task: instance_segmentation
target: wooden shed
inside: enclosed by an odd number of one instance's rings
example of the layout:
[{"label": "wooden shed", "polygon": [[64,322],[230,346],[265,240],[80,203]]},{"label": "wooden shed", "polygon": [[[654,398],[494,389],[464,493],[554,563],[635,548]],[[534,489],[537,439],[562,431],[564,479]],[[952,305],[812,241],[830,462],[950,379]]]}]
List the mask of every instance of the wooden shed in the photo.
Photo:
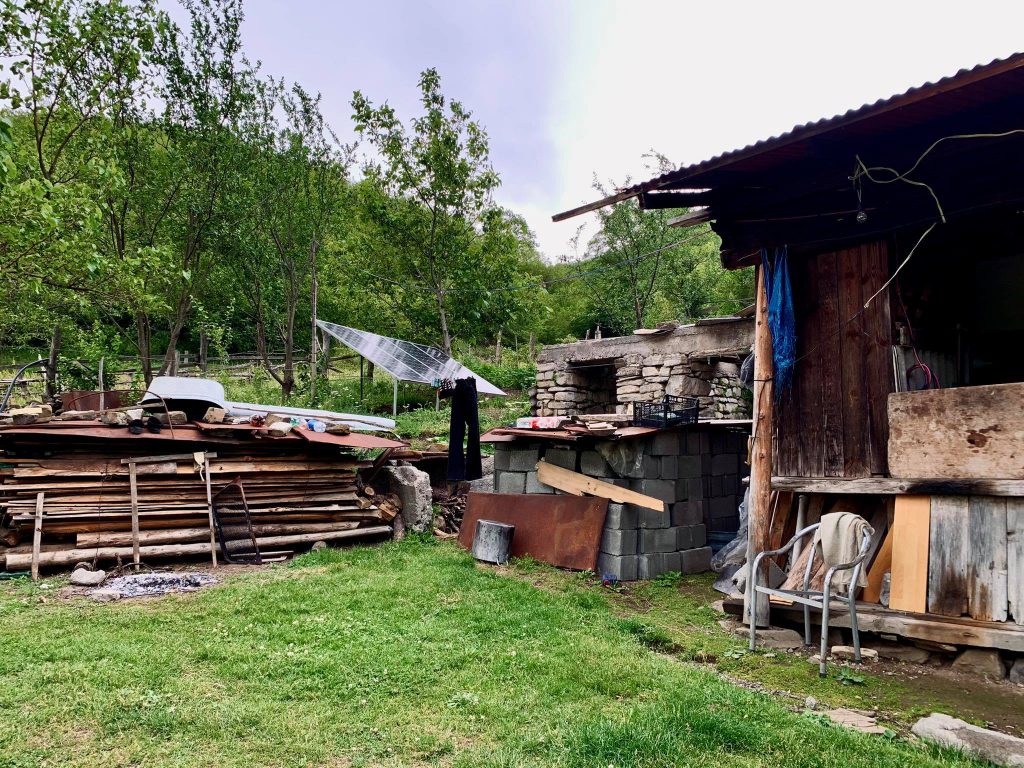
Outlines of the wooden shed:
[{"label": "wooden shed", "polygon": [[[752,467],[751,549],[755,552],[778,546],[801,523],[840,506],[861,512],[878,530],[861,613],[861,629],[953,644],[990,646],[1024,653],[1024,54],[1017,54],[678,170],[558,216],[557,220],[636,196],[645,208],[690,206],[691,212],[676,221],[681,227],[708,221],[722,239],[721,257],[726,269],[754,266],[759,271]],[[779,387],[771,364],[781,351],[769,329],[763,256],[788,262],[796,345],[790,385]],[[892,574],[888,608],[880,605],[880,585],[885,573]],[[758,620],[767,619],[767,604],[757,606]]]}]

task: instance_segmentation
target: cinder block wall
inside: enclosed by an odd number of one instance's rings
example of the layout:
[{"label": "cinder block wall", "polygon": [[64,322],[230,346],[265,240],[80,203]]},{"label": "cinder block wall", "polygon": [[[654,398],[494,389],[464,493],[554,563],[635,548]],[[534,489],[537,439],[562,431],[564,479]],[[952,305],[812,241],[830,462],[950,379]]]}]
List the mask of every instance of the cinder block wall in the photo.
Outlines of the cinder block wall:
[{"label": "cinder block wall", "polygon": [[668,572],[694,573],[709,570],[711,549],[707,544],[709,531],[734,532],[738,525],[738,506],[742,496],[741,473],[745,473],[746,434],[735,430],[697,425],[683,430],[669,430],[624,443],[635,450],[639,459],[625,463],[613,455],[612,464],[605,458],[609,451],[601,446],[622,446],[622,442],[597,444],[591,447],[522,441],[495,444],[495,491],[506,493],[557,493],[554,489],[539,482],[535,465],[541,460],[664,500],[669,512],[663,513],[631,505],[610,503],[602,538],[598,569],[602,575],[625,581],[649,578]]}]

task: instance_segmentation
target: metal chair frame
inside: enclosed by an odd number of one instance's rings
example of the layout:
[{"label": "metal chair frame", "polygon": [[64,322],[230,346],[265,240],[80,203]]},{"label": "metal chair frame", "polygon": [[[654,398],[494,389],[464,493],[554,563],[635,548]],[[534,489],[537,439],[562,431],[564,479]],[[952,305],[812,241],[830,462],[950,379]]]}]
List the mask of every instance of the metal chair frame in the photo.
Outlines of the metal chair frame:
[{"label": "metal chair frame", "polygon": [[[845,610],[849,612],[854,645],[854,657],[856,662],[861,662],[861,649],[855,599],[860,573],[868,552],[874,529],[869,526],[865,529],[858,555],[852,562],[829,566],[825,574],[822,592],[809,590],[815,558],[815,548],[812,543],[804,573],[802,590],[774,589],[757,584],[760,565],[764,558],[788,553],[801,540],[816,532],[821,524],[817,523],[799,530],[785,546],[776,550],[761,552],[755,557],[747,585],[747,611],[753,614],[756,594],[779,597],[802,605],[804,613],[804,646],[812,646],[810,615],[811,607],[822,612],[819,669],[820,677],[826,677],[826,660],[828,653],[828,625],[831,611]],[[851,581],[845,596],[831,594],[831,583],[835,572],[853,569]],[[747,616],[750,622],[750,636],[749,647],[752,652],[756,646],[756,622],[751,614]]]}]

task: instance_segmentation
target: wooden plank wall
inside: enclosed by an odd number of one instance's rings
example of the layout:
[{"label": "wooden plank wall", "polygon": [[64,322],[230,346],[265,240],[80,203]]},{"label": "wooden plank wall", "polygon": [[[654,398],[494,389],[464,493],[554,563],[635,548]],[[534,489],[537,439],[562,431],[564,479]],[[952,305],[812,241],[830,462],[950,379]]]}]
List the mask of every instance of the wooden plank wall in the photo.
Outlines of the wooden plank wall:
[{"label": "wooden plank wall", "polygon": [[[930,504],[927,604],[927,612],[947,616],[966,616],[983,621],[1013,621],[1024,626],[1024,549],[1019,538],[1024,520],[1024,499],[989,496],[932,496]],[[893,575],[895,592],[896,571]]]},{"label": "wooden plank wall", "polygon": [[790,265],[797,325],[797,362],[792,390],[780,395],[775,423],[774,473],[781,476],[853,478],[887,474],[886,448],[888,439],[887,396],[894,389],[891,358],[891,325],[888,295],[883,291],[865,311],[863,305],[889,277],[888,250],[885,242],[875,242],[813,256],[791,256]]}]

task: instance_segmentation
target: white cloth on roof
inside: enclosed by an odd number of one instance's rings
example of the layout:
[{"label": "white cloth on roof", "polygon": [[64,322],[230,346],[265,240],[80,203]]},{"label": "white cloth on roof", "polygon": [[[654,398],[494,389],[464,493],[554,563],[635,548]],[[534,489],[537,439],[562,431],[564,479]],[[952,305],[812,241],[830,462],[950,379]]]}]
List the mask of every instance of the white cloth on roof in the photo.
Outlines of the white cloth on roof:
[{"label": "white cloth on roof", "polygon": [[[822,516],[819,527],[815,533],[813,542],[817,555],[821,557],[827,568],[837,565],[849,563],[856,559],[859,554],[864,535],[869,526],[865,519],[853,512],[834,512]],[[831,587],[836,592],[845,591],[851,583],[854,569],[836,571],[832,578]],[[862,566],[857,585],[863,587],[867,585],[866,568]]]}]

